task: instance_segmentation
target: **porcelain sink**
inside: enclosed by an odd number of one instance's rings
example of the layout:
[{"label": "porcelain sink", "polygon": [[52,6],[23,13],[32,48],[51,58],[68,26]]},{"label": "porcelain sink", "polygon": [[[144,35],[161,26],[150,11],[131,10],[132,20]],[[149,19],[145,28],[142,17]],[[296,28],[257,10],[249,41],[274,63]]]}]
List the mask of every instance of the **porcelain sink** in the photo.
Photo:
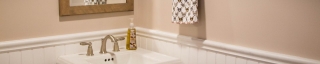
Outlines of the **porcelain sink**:
[{"label": "porcelain sink", "polygon": [[[122,51],[118,52],[112,52],[105,54],[99,54],[97,51],[93,53],[96,55],[92,56],[87,56],[82,54],[84,53],[73,54],[69,55],[61,56],[59,58],[58,64],[181,64],[181,63],[180,59],[168,56],[154,52],[146,50],[140,48],[137,50],[131,51],[123,49],[119,49]],[[112,50],[107,50],[110,51]]]}]

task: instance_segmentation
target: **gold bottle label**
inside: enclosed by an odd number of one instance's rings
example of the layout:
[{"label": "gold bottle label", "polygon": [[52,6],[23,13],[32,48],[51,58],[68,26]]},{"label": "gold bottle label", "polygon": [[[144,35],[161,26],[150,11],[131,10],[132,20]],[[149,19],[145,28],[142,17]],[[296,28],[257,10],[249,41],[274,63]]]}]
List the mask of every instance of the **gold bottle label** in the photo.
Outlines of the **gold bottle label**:
[{"label": "gold bottle label", "polygon": [[128,35],[127,40],[127,44],[126,48],[129,50],[136,50],[137,49],[136,40],[136,30],[134,29],[128,29]]}]

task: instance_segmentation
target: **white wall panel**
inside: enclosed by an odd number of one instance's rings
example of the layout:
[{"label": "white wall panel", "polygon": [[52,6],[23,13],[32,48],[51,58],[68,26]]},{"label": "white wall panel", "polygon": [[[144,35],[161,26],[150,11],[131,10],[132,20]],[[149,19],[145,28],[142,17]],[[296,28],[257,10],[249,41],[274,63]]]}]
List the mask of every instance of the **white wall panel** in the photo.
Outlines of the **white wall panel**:
[{"label": "white wall panel", "polygon": [[165,45],[169,46],[165,49],[168,49],[165,51],[169,53],[166,53],[170,56],[173,56],[173,58],[175,54],[175,50],[176,46],[175,48],[176,45],[172,43],[168,43]]},{"label": "white wall panel", "polygon": [[221,53],[217,53],[216,56],[216,64],[226,64],[226,55],[225,55]]},{"label": "white wall panel", "polygon": [[198,60],[197,62],[198,58],[198,49],[193,47],[189,47],[189,56],[188,63],[191,64],[197,64]]},{"label": "white wall panel", "polygon": [[[126,46],[126,40],[127,38],[125,36],[125,40],[118,41],[120,47],[122,47]],[[138,39],[137,38],[137,40],[138,40]],[[137,42],[137,41],[136,40],[136,42]],[[97,42],[97,44],[98,44],[98,43]],[[138,46],[138,43],[137,44]],[[100,43],[100,45],[101,45],[101,44]]]},{"label": "white wall panel", "polygon": [[55,46],[55,62],[57,62],[57,60],[59,57],[60,56],[65,55],[65,45],[57,45],[59,46]]},{"label": "white wall panel", "polygon": [[140,40],[142,41],[140,45],[142,46],[140,47],[146,49],[146,38],[144,37],[143,36]]},{"label": "white wall panel", "polygon": [[33,50],[25,50],[21,51],[22,55],[21,59],[22,57],[22,64],[33,64],[33,58],[34,60],[33,55]]},{"label": "white wall panel", "polygon": [[187,46],[181,46],[181,59],[184,64],[190,64],[188,63],[189,57],[189,47]]},{"label": "white wall panel", "polygon": [[259,62],[259,64],[266,64],[268,63]]},{"label": "white wall panel", "polygon": [[33,49],[32,53],[33,51],[33,60],[34,64],[45,64],[45,60],[44,49],[42,48],[36,48],[38,49]]},{"label": "white wall panel", "polygon": [[226,64],[236,64],[236,58],[233,56],[228,56],[227,54],[226,59]]},{"label": "white wall panel", "polygon": [[101,45],[101,41],[99,40],[97,41],[89,41],[92,42],[92,47],[94,51],[99,50],[100,50]]},{"label": "white wall panel", "polygon": [[160,40],[159,40],[157,44],[156,45],[158,49],[159,53],[165,54],[165,50],[167,50],[165,44],[167,42],[164,42]]},{"label": "white wall panel", "polygon": [[257,61],[249,60],[248,59],[247,64],[259,64]]},{"label": "white wall panel", "polygon": [[55,47],[45,47],[44,50],[45,60],[45,64],[55,64],[56,63],[55,60],[56,60],[55,57],[56,53],[55,55]]},{"label": "white wall panel", "polygon": [[22,60],[21,56],[21,52],[19,51],[13,51],[15,52],[11,52],[9,53],[10,57],[10,64],[21,64],[21,58]]},{"label": "white wall panel", "polygon": [[172,52],[171,53],[172,48],[171,50],[172,46],[171,44],[170,46],[170,43],[163,41],[161,41],[162,46],[163,50],[162,48],[161,52],[166,55],[170,55]]},{"label": "white wall panel", "polygon": [[[69,44],[65,45],[66,50],[65,48],[65,53],[66,55],[71,54],[77,53],[80,49],[77,47],[81,45],[78,44]],[[84,47],[85,47],[85,46],[84,45]]]},{"label": "white wall panel", "polygon": [[[110,41],[112,40],[108,39],[106,44],[106,48],[109,49],[113,49],[114,43]],[[88,47],[86,46],[87,47],[82,49],[86,49],[83,51],[86,52]],[[99,44],[101,45],[101,43]],[[100,46],[100,47],[101,47],[102,46]]]},{"label": "white wall panel", "polygon": [[216,53],[215,52],[207,51],[207,60],[206,58],[207,64],[216,64]]},{"label": "white wall panel", "polygon": [[171,49],[173,53],[173,57],[175,57],[180,58],[181,56],[181,45],[177,44],[173,44],[172,49]]},{"label": "white wall panel", "polygon": [[[141,40],[141,36],[136,36],[136,38],[137,46],[140,47],[141,42],[140,38]],[[124,38],[126,39],[128,38]],[[126,41],[127,40],[125,40],[125,41]]]},{"label": "white wall panel", "polygon": [[[157,40],[154,40],[153,43],[153,48],[152,48],[154,52],[159,52],[162,47],[161,46],[161,41]],[[142,42],[144,42],[143,40]],[[143,45],[142,43],[141,45]]]},{"label": "white wall panel", "polygon": [[80,42],[79,43],[69,44],[65,45],[66,50],[65,48],[66,52],[65,51],[66,55],[71,54],[73,54],[81,52],[86,52],[86,51],[88,47],[88,45],[85,45],[83,46],[79,44]]},{"label": "white wall panel", "polygon": [[247,64],[247,60],[242,58],[236,58],[236,64]]},{"label": "white wall panel", "polygon": [[202,49],[198,49],[198,57],[197,55],[198,59],[197,57],[198,63],[196,64],[207,64],[207,51]]},{"label": "white wall panel", "polygon": [[152,52],[153,44],[153,40],[149,38],[146,38],[145,43],[146,44],[146,48],[147,50],[151,50]]},{"label": "white wall panel", "polygon": [[10,59],[9,53],[0,53],[0,63],[3,64],[9,64],[10,62],[9,63]]}]

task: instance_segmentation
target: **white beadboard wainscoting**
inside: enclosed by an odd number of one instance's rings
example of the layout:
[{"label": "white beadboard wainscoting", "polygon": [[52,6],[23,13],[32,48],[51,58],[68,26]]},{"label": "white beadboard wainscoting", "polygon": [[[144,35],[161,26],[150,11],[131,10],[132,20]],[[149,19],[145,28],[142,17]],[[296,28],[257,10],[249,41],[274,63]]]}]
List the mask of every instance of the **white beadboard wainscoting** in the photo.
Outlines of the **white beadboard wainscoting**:
[{"label": "white beadboard wainscoting", "polygon": [[288,55],[277,53],[271,52],[255,49],[244,47],[233,45],[217,42],[208,40],[204,40],[190,37],[172,33],[165,32],[157,30],[153,30],[144,28],[137,27],[138,42],[138,46],[145,49],[149,50],[176,57],[181,58],[184,63],[185,64],[320,64],[320,61],[311,59]]},{"label": "white beadboard wainscoting", "polygon": [[[202,40],[176,34],[155,30],[138,27],[136,27],[137,31],[137,43],[140,48],[143,48],[148,50],[157,52],[171,56],[179,58],[186,64],[319,64],[320,62],[316,60],[276,53],[259,50],[243,47],[221,43],[208,40]],[[101,41],[100,39],[109,34],[116,36],[125,37],[127,28],[120,28],[122,29],[117,29],[100,31],[80,33],[63,35],[46,37],[27,39],[10,41],[0,42],[0,64],[56,64],[57,58],[62,55],[72,54],[82,52],[86,52],[88,46],[80,46],[78,42],[92,42],[94,51],[98,51],[101,45]],[[107,48],[111,50],[113,43],[107,43]],[[125,46],[125,40],[119,42],[119,46]],[[110,42],[110,40],[107,41]]]},{"label": "white beadboard wainscoting", "polygon": [[278,63],[285,64],[281,62],[271,61],[269,61],[257,60],[245,57],[243,57],[226,53],[224,51],[220,52],[220,50],[210,49],[200,48],[195,45],[189,44],[176,43],[178,42],[176,41],[168,41],[160,39],[155,38],[151,38],[147,36],[141,36],[141,35],[137,38],[138,40],[138,46],[141,48],[160,53],[179,58],[185,63],[183,64],[271,64]]}]

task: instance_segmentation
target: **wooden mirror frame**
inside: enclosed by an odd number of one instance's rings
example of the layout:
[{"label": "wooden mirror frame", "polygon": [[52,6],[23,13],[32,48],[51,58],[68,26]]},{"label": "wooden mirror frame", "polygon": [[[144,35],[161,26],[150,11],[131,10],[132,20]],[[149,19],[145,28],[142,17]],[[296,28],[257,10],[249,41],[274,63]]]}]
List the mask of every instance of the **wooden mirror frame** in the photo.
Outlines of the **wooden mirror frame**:
[{"label": "wooden mirror frame", "polygon": [[103,13],[117,12],[128,11],[133,11],[134,7],[134,0],[126,0],[126,3],[114,4],[97,5],[93,5],[81,6],[70,6],[70,0],[59,0],[59,15],[62,16],[78,15],[85,14]]}]

